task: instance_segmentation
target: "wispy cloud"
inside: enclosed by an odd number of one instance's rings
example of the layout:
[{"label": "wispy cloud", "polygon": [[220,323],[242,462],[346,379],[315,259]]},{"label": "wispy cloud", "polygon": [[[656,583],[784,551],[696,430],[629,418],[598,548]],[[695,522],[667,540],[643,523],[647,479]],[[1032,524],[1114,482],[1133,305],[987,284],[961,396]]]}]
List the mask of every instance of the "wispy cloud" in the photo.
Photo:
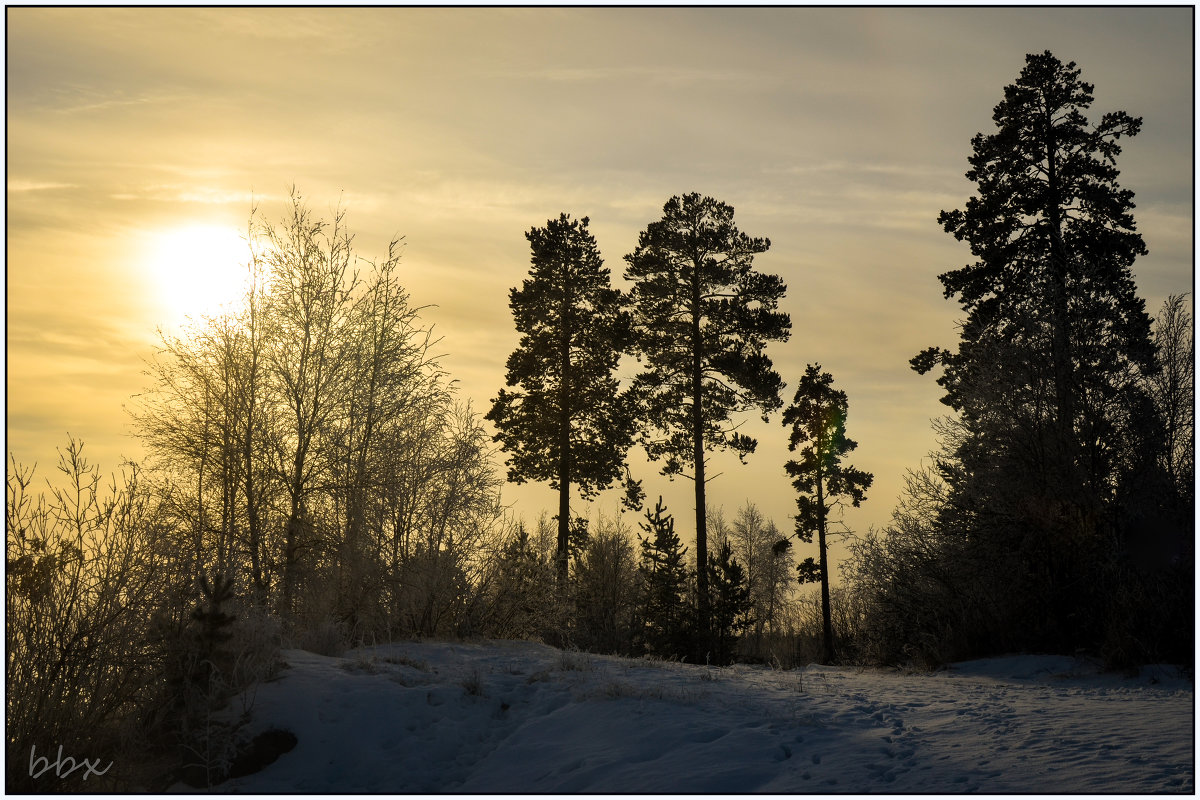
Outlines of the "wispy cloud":
[{"label": "wispy cloud", "polygon": [[68,189],[77,188],[77,184],[31,179],[9,178],[6,185],[7,192],[12,193],[19,193],[45,191],[61,189]]},{"label": "wispy cloud", "polygon": [[140,97],[136,98],[112,98],[57,107],[52,110],[58,114],[71,115],[123,107],[143,105],[151,102],[150,98]]},{"label": "wispy cloud", "polygon": [[499,71],[492,74],[501,77],[568,83],[636,82],[672,86],[695,85],[719,83],[752,83],[761,88],[777,83],[777,79],[764,73],[750,70],[639,66],[553,68],[524,71]]},{"label": "wispy cloud", "polygon": [[133,92],[125,88],[100,88],[82,80],[51,87],[31,104],[37,111],[59,115],[72,116],[155,104],[178,103],[187,101],[187,92],[177,91]]},{"label": "wispy cloud", "polygon": [[231,204],[249,205],[252,201],[264,199],[247,191],[241,190],[231,190],[220,187],[208,186],[158,186],[149,188],[148,194],[153,199],[160,201],[224,205]]}]

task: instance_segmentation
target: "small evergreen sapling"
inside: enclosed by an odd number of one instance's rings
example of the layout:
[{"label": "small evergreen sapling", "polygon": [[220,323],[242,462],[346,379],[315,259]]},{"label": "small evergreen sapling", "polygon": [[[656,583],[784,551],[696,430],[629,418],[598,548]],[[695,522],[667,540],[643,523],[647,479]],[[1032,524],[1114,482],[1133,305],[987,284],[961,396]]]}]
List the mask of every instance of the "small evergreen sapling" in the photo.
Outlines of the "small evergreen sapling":
[{"label": "small evergreen sapling", "polygon": [[684,563],[687,548],[682,547],[674,528],[674,521],[663,504],[660,495],[653,512],[645,511],[646,521],[639,524],[648,535],[645,539],[639,536],[641,551],[640,571],[643,584],[643,609],[642,644],[647,652],[663,657],[686,656],[690,649],[690,610],[686,599],[690,575]]},{"label": "small evergreen sapling", "polygon": [[708,581],[713,619],[713,630],[711,660],[719,665],[729,664],[737,654],[737,639],[752,623],[750,612],[752,607],[750,591],[743,566],[732,556],[732,547],[726,542],[720,547],[719,555],[709,557],[708,568],[709,572]]}]

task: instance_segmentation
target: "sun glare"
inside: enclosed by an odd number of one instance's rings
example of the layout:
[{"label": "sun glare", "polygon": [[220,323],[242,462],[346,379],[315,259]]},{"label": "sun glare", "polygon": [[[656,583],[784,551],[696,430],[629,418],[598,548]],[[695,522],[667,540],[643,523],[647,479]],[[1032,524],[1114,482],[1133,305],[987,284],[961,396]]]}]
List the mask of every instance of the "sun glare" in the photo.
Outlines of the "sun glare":
[{"label": "sun glare", "polygon": [[157,286],[158,301],[163,305],[167,322],[181,322],[187,315],[196,318],[205,314],[215,314],[224,307],[230,307],[238,300],[246,283],[248,252],[247,245],[236,229],[209,225],[191,225],[162,231],[154,235],[149,252],[149,267],[152,279]]}]

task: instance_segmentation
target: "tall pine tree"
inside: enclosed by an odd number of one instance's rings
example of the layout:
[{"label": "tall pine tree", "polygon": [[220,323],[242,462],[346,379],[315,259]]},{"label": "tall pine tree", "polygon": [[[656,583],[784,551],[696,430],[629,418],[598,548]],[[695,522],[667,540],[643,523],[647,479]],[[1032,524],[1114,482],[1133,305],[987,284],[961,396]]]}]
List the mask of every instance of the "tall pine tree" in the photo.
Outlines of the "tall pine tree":
[{"label": "tall pine tree", "polygon": [[[947,390],[944,402],[972,417],[1001,398],[995,390],[996,349],[1014,345],[1022,360],[1035,357],[1049,367],[1046,417],[1051,418],[1053,465],[1065,493],[1102,495],[1112,475],[1118,443],[1114,406],[1144,403],[1126,376],[1131,370],[1154,371],[1149,318],[1137,293],[1130,265],[1147,251],[1132,217],[1133,193],[1118,186],[1115,161],[1121,150],[1118,139],[1138,134],[1142,121],[1121,111],[1105,114],[1094,127],[1083,114],[1093,102],[1093,86],[1080,80],[1080,70],[1047,52],[1028,56],[1018,82],[1005,88],[1005,99],[995,108],[996,133],[974,136],[968,178],[979,186],[977,196],[969,198],[965,209],[942,212],[938,219],[948,233],[969,244],[977,261],[939,276],[947,297],[956,296],[967,315],[958,354],[931,347],[912,361],[922,373],[940,361],[947,369],[938,382]],[[1017,388],[1027,398],[1030,378],[1025,374]]]},{"label": "tall pine tree", "polygon": [[732,449],[742,458],[754,451],[757,441],[737,431],[730,418],[753,408],[766,414],[782,405],[779,394],[784,385],[764,350],[769,341],[786,341],[790,334],[790,317],[776,308],[787,287],[779,277],[754,271],[753,257],[769,249],[769,239],[747,237],[733,222],[734,208],[714,199],[693,193],[671,198],[664,207],[662,220],[648,224],[634,252],[626,256],[626,278],[634,283],[631,293],[637,352],[646,369],[633,382],[648,425],[641,440],[651,460],[665,459],[664,475],[682,474],[690,466],[695,489],[698,626],[702,638],[710,631],[706,528],[706,452],[720,448]]},{"label": "tall pine tree", "polygon": [[833,389],[831,374],[821,371],[820,364],[808,366],[799,384],[792,404],[783,413],[783,425],[792,427],[788,447],[790,452],[800,448],[800,458],[784,464],[799,495],[797,499],[796,534],[803,541],[811,544],[814,533],[818,536],[819,560],[807,559],[797,567],[801,582],[819,581],[821,586],[824,661],[831,664],[835,658],[830,599],[827,554],[827,525],[830,510],[848,499],[853,507],[859,506],[873,480],[873,475],[842,463],[842,457],[857,448],[857,443],[846,437],[845,428],[849,402],[844,391]]},{"label": "tall pine tree", "polygon": [[1123,519],[1141,514],[1131,508],[1142,502],[1129,479],[1153,469],[1163,436],[1140,376],[1155,371],[1149,319],[1136,292],[1131,265],[1146,249],[1132,217],[1133,193],[1117,184],[1118,140],[1138,134],[1142,121],[1121,111],[1104,114],[1094,126],[1085,115],[1093,101],[1093,86],[1080,79],[1080,70],[1046,52],[1027,56],[1025,67],[994,110],[995,132],[974,136],[968,177],[978,188],[963,209],[942,212],[938,220],[947,232],[970,245],[974,262],[939,276],[946,298],[956,297],[966,314],[957,353],[930,347],[911,361],[918,373],[943,365],[944,402],[957,411],[953,462],[940,465],[951,492],[942,525],[1012,561],[1009,566],[1012,594],[1029,602],[1025,620],[1014,621],[1010,628],[1045,633],[1025,646],[1079,646],[1096,634],[1097,609],[1106,603],[1101,587],[1124,545]]},{"label": "tall pine tree", "polygon": [[609,270],[604,268],[596,243],[587,228],[588,217],[574,221],[566,214],[526,233],[532,252],[530,277],[509,294],[516,328],[522,335],[517,348],[508,358],[506,383],[516,391],[501,389],[487,417],[499,429],[496,438],[508,454],[508,476],[513,482],[548,481],[559,495],[556,571],[561,592],[566,588],[570,539],[570,490],[574,484],[586,498],[609,486],[620,475],[632,436],[632,412],[613,372],[628,346],[629,320],[620,291],[611,287]]}]

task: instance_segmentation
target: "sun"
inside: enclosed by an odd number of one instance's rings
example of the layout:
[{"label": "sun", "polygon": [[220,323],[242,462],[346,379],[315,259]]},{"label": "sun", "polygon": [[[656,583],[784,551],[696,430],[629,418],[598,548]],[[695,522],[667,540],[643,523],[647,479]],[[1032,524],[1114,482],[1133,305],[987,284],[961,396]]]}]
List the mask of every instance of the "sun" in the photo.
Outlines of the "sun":
[{"label": "sun", "polygon": [[236,229],[207,224],[193,224],[160,231],[152,235],[148,255],[148,265],[151,279],[155,285],[158,302],[162,305],[169,322],[182,322],[184,318],[216,314],[224,308],[231,308],[240,298],[247,281],[248,246]]}]

